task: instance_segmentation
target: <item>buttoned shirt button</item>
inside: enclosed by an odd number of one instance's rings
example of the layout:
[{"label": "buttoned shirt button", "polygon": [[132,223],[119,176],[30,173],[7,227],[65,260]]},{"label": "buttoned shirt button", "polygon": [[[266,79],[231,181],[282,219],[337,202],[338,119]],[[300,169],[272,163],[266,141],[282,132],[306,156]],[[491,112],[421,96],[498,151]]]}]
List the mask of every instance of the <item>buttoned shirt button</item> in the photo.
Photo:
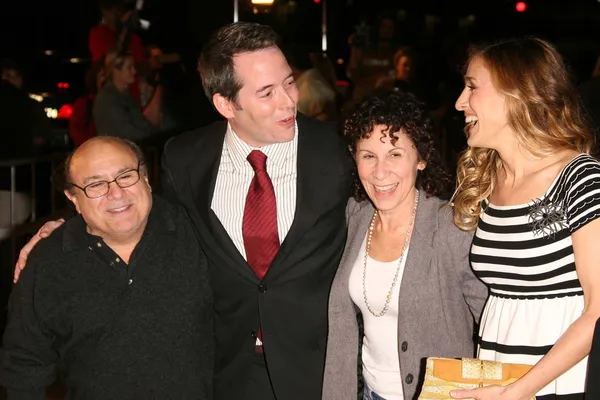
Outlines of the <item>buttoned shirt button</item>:
[{"label": "buttoned shirt button", "polygon": [[97,247],[102,247],[101,243],[99,242],[97,242]]},{"label": "buttoned shirt button", "polygon": [[402,352],[406,352],[408,348],[408,345],[406,341],[404,341],[403,343],[402,341],[401,348]]},{"label": "buttoned shirt button", "polygon": [[405,379],[405,381],[407,384],[411,384],[412,383],[414,378],[412,374],[408,374]]},{"label": "buttoned shirt button", "polygon": [[267,286],[264,284],[260,284],[258,287],[259,292],[261,293],[265,293],[267,290]]},{"label": "buttoned shirt button", "polygon": [[128,281],[128,285],[131,285],[133,281],[133,279],[129,279]]}]

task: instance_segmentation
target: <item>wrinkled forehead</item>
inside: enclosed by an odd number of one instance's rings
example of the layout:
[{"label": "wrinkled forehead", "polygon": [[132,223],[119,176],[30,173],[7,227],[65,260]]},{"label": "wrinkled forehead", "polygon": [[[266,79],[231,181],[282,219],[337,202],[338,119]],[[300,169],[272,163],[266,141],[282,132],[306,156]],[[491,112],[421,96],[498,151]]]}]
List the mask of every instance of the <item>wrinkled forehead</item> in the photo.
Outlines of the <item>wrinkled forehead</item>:
[{"label": "wrinkled forehead", "polygon": [[113,179],[118,174],[128,170],[137,168],[139,161],[135,153],[130,149],[123,146],[116,145],[109,143],[101,143],[74,154],[71,160],[70,166],[70,174],[72,179],[77,182],[82,182],[92,177]]}]

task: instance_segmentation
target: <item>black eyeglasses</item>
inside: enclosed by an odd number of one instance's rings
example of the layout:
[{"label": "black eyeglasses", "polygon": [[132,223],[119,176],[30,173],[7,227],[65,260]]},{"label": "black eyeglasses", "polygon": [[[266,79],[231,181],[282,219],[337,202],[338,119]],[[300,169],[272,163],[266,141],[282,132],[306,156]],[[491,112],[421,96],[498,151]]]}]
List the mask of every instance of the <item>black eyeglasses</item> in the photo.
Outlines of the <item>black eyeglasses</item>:
[{"label": "black eyeglasses", "polygon": [[111,181],[102,181],[94,182],[83,187],[81,187],[73,183],[68,183],[71,185],[83,191],[86,196],[91,199],[99,198],[104,196],[109,192],[110,184],[114,182],[121,188],[127,188],[132,186],[139,182],[140,178],[140,166],[139,162],[137,168],[125,171],[119,174]]}]

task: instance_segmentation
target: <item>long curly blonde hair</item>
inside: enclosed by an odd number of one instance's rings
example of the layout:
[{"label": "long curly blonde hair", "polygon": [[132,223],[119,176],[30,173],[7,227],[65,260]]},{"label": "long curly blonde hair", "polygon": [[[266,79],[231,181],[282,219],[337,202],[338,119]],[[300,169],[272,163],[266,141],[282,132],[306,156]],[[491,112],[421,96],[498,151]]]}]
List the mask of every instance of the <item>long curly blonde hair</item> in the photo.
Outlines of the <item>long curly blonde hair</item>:
[{"label": "long curly blonde hair", "polygon": [[[585,123],[578,95],[571,82],[569,74],[561,56],[551,44],[538,38],[524,38],[504,41],[490,45],[471,48],[467,65],[475,59],[481,60],[490,73],[493,85],[505,97],[508,125],[515,134],[520,145],[528,152],[537,157],[544,157],[565,150],[574,150],[584,153],[589,153],[593,146],[594,139]],[[496,150],[470,147],[459,158],[457,170],[457,185],[453,198],[455,224],[462,230],[472,230],[476,229],[482,211],[482,201],[492,193],[502,162]]]}]

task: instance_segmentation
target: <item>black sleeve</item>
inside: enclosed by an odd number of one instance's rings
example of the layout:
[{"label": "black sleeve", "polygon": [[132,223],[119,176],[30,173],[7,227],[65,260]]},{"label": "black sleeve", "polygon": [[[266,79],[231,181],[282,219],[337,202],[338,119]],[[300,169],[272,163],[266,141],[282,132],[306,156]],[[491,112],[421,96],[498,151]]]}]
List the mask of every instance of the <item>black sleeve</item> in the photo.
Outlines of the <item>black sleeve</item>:
[{"label": "black sleeve", "polygon": [[161,160],[161,178],[159,194],[165,199],[172,204],[180,204],[177,194],[173,177],[172,167],[169,162],[169,144],[173,141],[170,139],[165,145]]},{"label": "black sleeve", "polygon": [[51,307],[52,300],[39,291],[36,284],[39,273],[39,266],[34,260],[30,260],[29,265],[24,270],[18,282],[14,288],[9,303],[9,317],[3,340],[3,346],[0,350],[0,384],[7,389],[8,400],[14,400],[45,399],[46,387],[52,384],[56,377],[56,363],[59,357],[53,346],[55,337],[43,322],[37,305],[44,304],[45,309]]}]

